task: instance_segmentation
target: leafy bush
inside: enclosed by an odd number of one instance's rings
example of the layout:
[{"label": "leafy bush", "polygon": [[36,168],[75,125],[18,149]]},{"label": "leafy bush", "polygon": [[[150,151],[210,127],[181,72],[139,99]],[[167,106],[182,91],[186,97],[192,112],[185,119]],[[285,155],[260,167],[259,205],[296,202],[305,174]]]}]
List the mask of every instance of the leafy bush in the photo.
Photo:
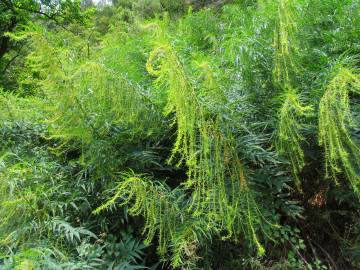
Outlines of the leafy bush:
[{"label": "leafy bush", "polygon": [[[0,269],[359,269],[359,123],[359,64],[360,4],[355,0],[198,1],[119,1],[96,12],[84,4],[84,12],[90,20],[53,21],[54,16],[44,20],[34,17],[6,35],[13,43],[20,42],[28,46],[13,64],[17,77],[10,88],[0,90]],[[9,59],[17,51],[8,51],[5,58]]]}]

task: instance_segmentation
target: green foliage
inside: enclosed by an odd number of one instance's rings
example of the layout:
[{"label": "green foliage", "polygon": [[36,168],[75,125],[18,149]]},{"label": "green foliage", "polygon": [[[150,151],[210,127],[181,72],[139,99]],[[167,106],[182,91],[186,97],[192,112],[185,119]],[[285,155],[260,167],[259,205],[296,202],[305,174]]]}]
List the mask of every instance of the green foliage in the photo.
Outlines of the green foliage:
[{"label": "green foliage", "polygon": [[[0,213],[2,218],[0,225],[0,269],[142,269],[143,245],[129,233],[125,233],[120,237],[108,237],[100,233],[101,227],[94,226],[87,218],[91,212],[91,199],[96,197],[91,183],[78,172],[75,164],[64,164],[62,157],[58,158],[49,151],[56,142],[47,140],[48,134],[45,116],[47,115],[46,107],[43,100],[38,98],[21,98],[5,93],[1,96],[2,120],[0,126],[0,135],[2,139],[0,145],[1,152],[0,165]],[[114,252],[114,248],[120,248],[121,256]]]},{"label": "green foliage", "polygon": [[[0,23],[16,20],[16,28],[2,27],[0,41],[11,45],[0,58],[0,68],[7,68],[1,77],[0,110],[0,269],[315,269],[349,269],[358,267],[359,228],[358,224],[359,194],[359,125],[360,121],[359,92],[360,85],[357,66],[360,4],[355,0],[197,1],[120,1],[93,9],[87,0],[80,6],[78,2],[44,3],[30,3],[0,1]],[[346,177],[351,185],[336,185]],[[354,60],[344,62],[344,56]],[[330,177],[337,181],[324,181]]]},{"label": "green foliage", "polygon": [[341,66],[337,68],[336,72],[326,88],[324,95],[320,101],[319,116],[319,143],[324,146],[325,150],[326,166],[327,170],[326,175],[335,178],[338,173],[343,171],[346,175],[355,193],[359,195],[359,188],[360,149],[357,143],[353,139],[349,130],[354,124],[350,108],[350,101],[349,94],[352,92],[358,94],[360,90],[360,79],[356,72]]},{"label": "green foliage", "polygon": [[[275,82],[281,87],[285,87],[291,82],[290,73],[296,72],[296,64],[294,58],[296,57],[297,49],[297,45],[296,32],[298,31],[296,23],[298,14],[294,11],[296,2],[285,0],[277,0],[275,5],[277,9],[277,15],[275,19],[274,42],[274,63],[273,74]],[[266,8],[266,6],[262,8]]]},{"label": "green foliage", "polygon": [[109,133],[109,129],[115,125],[125,129],[129,129],[138,136],[146,136],[151,134],[152,125],[157,120],[155,115],[148,109],[146,97],[142,96],[141,89],[139,89],[125,78],[122,78],[121,74],[117,74],[101,65],[96,63],[87,62],[80,66],[76,72],[61,85],[62,92],[58,89],[52,89],[48,95],[57,102],[56,107],[52,109],[55,113],[53,120],[57,130],[52,131],[54,137],[59,137],[72,139],[76,138],[88,144],[93,137],[104,137]]},{"label": "green foliage", "polygon": [[[236,226],[248,226],[247,230],[251,232],[251,239],[258,249],[259,254],[263,254],[264,250],[259,242],[255,232],[253,223],[258,222],[259,215],[250,204],[254,203],[250,197],[248,188],[241,162],[233,148],[231,135],[225,129],[225,133],[221,128],[228,128],[220,125],[220,115],[210,115],[201,103],[193,87],[189,82],[181,63],[169,45],[162,45],[152,52],[147,63],[147,69],[153,75],[158,76],[155,82],[158,86],[166,84],[168,94],[165,115],[175,113],[177,128],[177,138],[173,148],[170,163],[178,153],[181,156],[177,165],[180,166],[182,161],[186,161],[188,169],[188,179],[186,183],[187,188],[194,188],[193,199],[190,208],[196,216],[200,216],[204,213],[212,215],[214,219],[222,220],[224,226],[230,235],[237,233]],[[212,91],[217,91],[221,95],[210,75],[204,81],[203,87],[209,96]],[[157,70],[153,65],[156,60],[160,61]],[[248,222],[237,222],[245,216]],[[158,60],[160,54],[162,58]]]},{"label": "green foliage", "polygon": [[22,72],[23,60],[28,52],[27,41],[19,39],[11,39],[11,35],[21,31],[23,26],[31,25],[35,21],[39,22],[43,21],[52,28],[58,28],[67,29],[67,31],[72,31],[68,28],[70,24],[83,24],[86,22],[87,14],[83,12],[80,5],[80,1],[73,1],[69,0],[50,2],[52,1],[14,0],[4,0],[0,2],[0,73],[1,85],[6,87],[8,91],[15,90],[18,85],[19,76]]},{"label": "green foliage", "polygon": [[292,87],[293,74],[298,73],[298,64],[296,61],[298,46],[297,36],[298,26],[296,25],[298,13],[295,12],[295,4],[290,1],[282,0],[277,1],[277,8],[276,27],[274,33],[274,46],[275,54],[274,59],[273,78],[275,85],[284,91],[283,102],[279,114],[278,141],[277,149],[280,154],[285,154],[290,161],[295,179],[297,188],[301,191],[301,184],[298,176],[305,164],[304,159],[304,155],[301,144],[304,139],[301,133],[303,126],[300,121],[305,117],[311,108],[308,106],[303,106],[297,93]]},{"label": "green foliage", "polygon": [[279,141],[277,145],[277,149],[280,153],[285,154],[290,161],[292,166],[292,170],[294,174],[296,181],[297,188],[300,190],[301,183],[298,175],[301,171],[305,164],[304,158],[304,154],[300,143],[304,140],[304,138],[301,133],[304,125],[300,123],[302,117],[307,116],[311,110],[311,107],[302,105],[297,94],[292,90],[288,90],[284,96],[284,100],[281,108],[279,114],[279,126],[278,135]]},{"label": "green foliage", "polygon": [[150,179],[130,173],[122,176],[123,178],[116,190],[115,196],[105,204],[96,209],[94,213],[98,213],[116,203],[119,198],[123,199],[120,203],[120,205],[126,205],[133,201],[133,205],[129,209],[129,213],[133,215],[141,215],[145,217],[144,231],[147,235],[145,242],[150,243],[155,235],[156,231],[158,231],[159,243],[159,250],[160,254],[164,255],[167,249],[167,245],[170,237],[174,234],[174,230],[183,222],[184,218],[181,211],[179,199],[176,195],[176,191],[170,192],[165,186],[160,183],[153,183]]},{"label": "green foliage", "polygon": [[171,0],[138,0],[134,1],[126,0],[116,0],[112,3],[116,6],[131,10],[136,16],[147,18],[155,16],[162,13],[167,12],[174,15],[184,12],[187,6],[186,0],[173,1]]}]

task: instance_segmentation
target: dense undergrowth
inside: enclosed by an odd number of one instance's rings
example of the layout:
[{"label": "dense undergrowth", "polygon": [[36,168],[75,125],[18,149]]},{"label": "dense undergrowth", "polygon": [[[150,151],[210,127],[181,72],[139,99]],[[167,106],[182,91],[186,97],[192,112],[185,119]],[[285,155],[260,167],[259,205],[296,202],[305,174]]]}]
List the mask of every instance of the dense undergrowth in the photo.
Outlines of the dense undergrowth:
[{"label": "dense undergrowth", "polygon": [[113,5],[95,9],[83,4],[83,18],[62,22],[41,19],[41,14],[30,16],[11,32],[3,33],[16,45],[1,58],[0,135],[0,269],[323,269],[360,269],[360,78],[359,74],[360,30],[360,2],[355,0],[319,0],[155,1],[118,1]]}]

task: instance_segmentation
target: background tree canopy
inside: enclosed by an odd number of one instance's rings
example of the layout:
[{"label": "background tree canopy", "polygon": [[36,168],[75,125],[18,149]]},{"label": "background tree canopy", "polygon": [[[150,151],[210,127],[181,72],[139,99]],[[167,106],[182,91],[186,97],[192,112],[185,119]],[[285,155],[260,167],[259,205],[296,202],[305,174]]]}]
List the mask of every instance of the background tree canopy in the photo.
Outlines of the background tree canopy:
[{"label": "background tree canopy", "polygon": [[105,269],[224,269],[360,269],[360,2],[355,0],[235,0],[231,1],[117,0],[113,2],[72,1],[0,0],[0,269]]}]

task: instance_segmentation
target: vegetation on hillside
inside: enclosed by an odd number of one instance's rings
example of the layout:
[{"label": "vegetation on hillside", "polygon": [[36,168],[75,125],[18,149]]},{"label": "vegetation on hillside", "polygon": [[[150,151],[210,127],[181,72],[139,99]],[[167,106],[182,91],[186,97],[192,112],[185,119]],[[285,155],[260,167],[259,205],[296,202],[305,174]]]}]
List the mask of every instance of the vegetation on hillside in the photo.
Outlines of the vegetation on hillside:
[{"label": "vegetation on hillside", "polygon": [[0,269],[32,270],[39,269],[107,269],[111,270],[150,269],[273,269],[360,269],[360,2],[355,0],[236,0],[230,1],[118,0],[111,2],[65,1],[0,0]]}]

